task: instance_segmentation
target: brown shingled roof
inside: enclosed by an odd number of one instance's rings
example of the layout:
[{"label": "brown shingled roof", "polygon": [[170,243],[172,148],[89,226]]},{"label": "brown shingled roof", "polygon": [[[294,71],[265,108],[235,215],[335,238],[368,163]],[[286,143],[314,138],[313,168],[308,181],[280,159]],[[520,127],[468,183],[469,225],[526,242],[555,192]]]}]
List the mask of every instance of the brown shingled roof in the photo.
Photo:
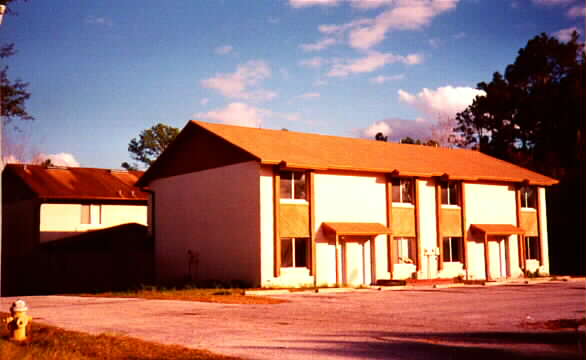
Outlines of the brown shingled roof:
[{"label": "brown shingled roof", "polygon": [[46,167],[38,165],[18,164],[8,164],[4,171],[8,171],[16,175],[39,197],[45,199],[70,199],[87,200],[91,199],[102,200],[148,200],[148,194],[134,185],[143,172],[139,171],[120,171],[104,169],[72,167]]},{"label": "brown shingled roof", "polygon": [[[386,173],[397,172],[401,175],[410,176],[432,177],[446,175],[453,180],[486,181],[527,182],[537,185],[553,185],[559,181],[501,160],[489,156],[477,151],[462,149],[439,148],[417,145],[390,143],[364,139],[322,135],[279,130],[271,130],[209,123],[191,120],[182,131],[194,134],[202,129],[227,141],[256,158],[263,164],[274,165],[284,163],[288,168],[335,170],[347,170]],[[158,167],[151,167],[140,181],[143,185],[158,177]]]}]

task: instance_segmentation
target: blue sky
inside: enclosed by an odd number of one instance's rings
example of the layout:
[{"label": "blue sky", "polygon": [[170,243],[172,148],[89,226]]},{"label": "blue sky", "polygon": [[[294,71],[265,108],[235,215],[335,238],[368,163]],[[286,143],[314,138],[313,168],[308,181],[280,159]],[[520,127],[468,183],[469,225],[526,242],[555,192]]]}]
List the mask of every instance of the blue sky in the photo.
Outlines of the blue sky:
[{"label": "blue sky", "polygon": [[584,2],[580,0],[245,0],[96,1],[76,0],[38,1],[13,3],[17,16],[6,16],[0,31],[0,41],[16,43],[18,53],[6,61],[12,78],[19,77],[30,83],[31,98],[26,106],[35,119],[31,124],[21,124],[22,133],[9,133],[13,143],[24,142],[26,150],[16,154],[14,145],[7,150],[24,160],[40,153],[66,163],[90,167],[116,168],[129,159],[127,143],[142,130],[160,122],[182,128],[189,119],[345,136],[372,136],[380,130],[395,140],[404,136],[429,137],[438,120],[445,121],[466,107],[478,93],[474,88],[479,81],[490,81],[493,71],[503,71],[529,39],[543,32],[566,39],[571,28],[584,29]]}]

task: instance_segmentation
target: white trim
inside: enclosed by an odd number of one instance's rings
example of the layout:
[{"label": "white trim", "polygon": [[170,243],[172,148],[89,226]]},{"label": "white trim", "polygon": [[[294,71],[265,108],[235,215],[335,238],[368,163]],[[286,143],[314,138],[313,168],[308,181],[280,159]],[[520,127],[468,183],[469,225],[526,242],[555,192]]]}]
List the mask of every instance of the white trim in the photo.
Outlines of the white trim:
[{"label": "white trim", "polygon": [[415,207],[415,205],[411,203],[396,202],[392,202],[392,206],[395,207],[413,208]]},{"label": "white trim", "polygon": [[454,209],[461,209],[461,206],[460,205],[446,204],[441,204],[441,208]]},{"label": "white trim", "polygon": [[307,200],[303,199],[280,199],[280,203],[295,204],[309,204],[309,202]]}]

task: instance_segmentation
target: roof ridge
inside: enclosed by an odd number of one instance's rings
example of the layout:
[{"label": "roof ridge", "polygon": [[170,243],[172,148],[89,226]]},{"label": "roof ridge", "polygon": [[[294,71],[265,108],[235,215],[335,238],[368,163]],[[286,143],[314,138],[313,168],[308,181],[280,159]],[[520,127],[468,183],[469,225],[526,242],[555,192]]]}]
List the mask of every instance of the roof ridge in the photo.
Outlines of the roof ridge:
[{"label": "roof ridge", "polygon": [[[442,151],[455,151],[480,152],[474,149],[457,148],[434,146],[427,146],[423,144],[410,144],[387,141],[379,141],[372,139],[360,137],[356,137],[336,135],[297,131],[288,129],[284,130],[265,128],[259,128],[240,125],[232,125],[208,122],[199,120],[191,119],[190,122],[201,126],[207,129],[208,125],[212,127],[239,128],[249,131],[253,130],[256,131],[264,131],[278,133],[289,133],[304,136],[311,136],[344,139],[352,141],[358,141],[373,144],[408,147],[419,147],[427,149],[434,149]],[[214,133],[216,135],[232,143],[232,142],[220,134]]]}]

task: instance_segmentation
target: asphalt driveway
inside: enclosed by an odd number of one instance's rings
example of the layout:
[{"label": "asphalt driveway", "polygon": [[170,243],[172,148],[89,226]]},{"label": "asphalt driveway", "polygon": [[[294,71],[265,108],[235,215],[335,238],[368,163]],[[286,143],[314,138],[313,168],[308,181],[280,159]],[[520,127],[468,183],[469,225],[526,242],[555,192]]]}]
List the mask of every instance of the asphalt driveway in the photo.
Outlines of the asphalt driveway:
[{"label": "asphalt driveway", "polygon": [[[541,284],[439,289],[424,288],[399,291],[364,290],[344,293],[306,293],[275,296],[291,302],[269,305],[235,305],[177,301],[50,296],[25,298],[35,320],[69,329],[95,333],[125,334],[151,341],[178,344],[251,359],[488,359],[584,359],[584,332],[573,329],[547,329],[545,323],[551,320],[584,318],[586,307],[586,281],[550,282]],[[14,298],[0,298],[0,308],[7,311]]]}]

